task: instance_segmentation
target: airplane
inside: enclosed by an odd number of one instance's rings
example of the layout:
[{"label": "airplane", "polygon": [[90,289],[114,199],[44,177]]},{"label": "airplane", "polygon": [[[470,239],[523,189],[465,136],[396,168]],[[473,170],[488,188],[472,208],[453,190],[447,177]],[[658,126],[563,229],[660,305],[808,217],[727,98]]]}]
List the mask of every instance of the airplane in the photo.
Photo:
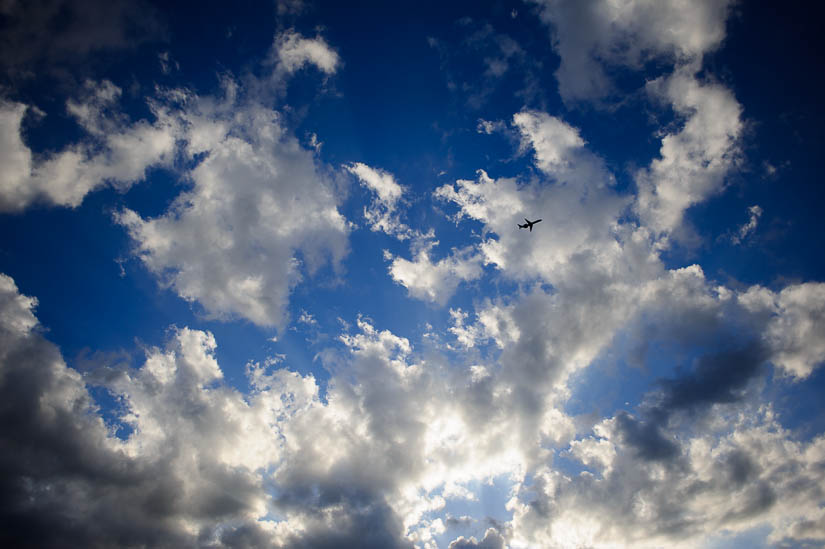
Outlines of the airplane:
[{"label": "airplane", "polygon": [[534,224],[542,221],[542,219],[540,219],[533,221],[529,221],[526,217],[525,220],[526,224],[522,225],[523,224],[518,224],[519,229],[528,228],[532,233],[532,228]]}]

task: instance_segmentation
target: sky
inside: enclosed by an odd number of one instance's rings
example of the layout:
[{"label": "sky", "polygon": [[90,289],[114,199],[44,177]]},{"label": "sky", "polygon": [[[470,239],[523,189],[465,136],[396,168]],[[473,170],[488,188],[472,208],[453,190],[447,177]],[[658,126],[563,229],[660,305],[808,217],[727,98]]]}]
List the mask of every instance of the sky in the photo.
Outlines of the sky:
[{"label": "sky", "polygon": [[409,2],[154,2],[147,0],[13,0],[0,3],[0,539],[14,547],[527,548],[825,548],[825,267],[821,155],[825,141],[822,9],[803,2],[572,0]]}]

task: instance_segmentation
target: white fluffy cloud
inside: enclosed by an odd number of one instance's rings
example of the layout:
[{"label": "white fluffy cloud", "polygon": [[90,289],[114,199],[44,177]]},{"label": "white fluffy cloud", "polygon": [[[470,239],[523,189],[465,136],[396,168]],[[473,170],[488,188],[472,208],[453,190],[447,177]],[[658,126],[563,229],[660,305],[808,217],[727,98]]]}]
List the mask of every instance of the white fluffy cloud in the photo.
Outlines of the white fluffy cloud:
[{"label": "white fluffy cloud", "polygon": [[315,65],[318,69],[327,74],[334,74],[341,63],[339,55],[332,49],[322,37],[306,38],[292,30],[280,33],[275,37],[271,53],[272,60],[276,65],[276,70],[292,73],[309,64]]},{"label": "white fluffy cloud", "polygon": [[789,286],[777,293],[759,286],[752,287],[737,298],[743,306],[751,312],[761,317],[768,325],[763,337],[770,350],[772,362],[784,370],[786,374],[801,379],[809,376],[815,367],[825,361],[825,283],[807,283]]},{"label": "white fluffy cloud", "polygon": [[[659,388],[650,392],[634,416],[623,411],[595,425],[590,434],[570,441],[562,455],[579,461],[585,470],[578,474],[562,472],[549,461],[536,460],[532,479],[517,489],[507,507],[513,512],[512,545],[620,547],[641,546],[702,546],[721,530],[735,533],[769,525],[773,542],[791,539],[823,539],[821,474],[823,438],[797,443],[793,433],[781,427],[769,407],[760,403],[760,376],[766,360],[800,378],[824,360],[820,317],[825,310],[821,284],[793,285],[777,293],[756,286],[740,294],[711,284],[696,265],[624,289],[610,301],[605,298],[606,289],[590,288],[596,294],[588,310],[587,301],[564,288],[552,297],[536,292],[515,300],[511,305],[489,307],[478,314],[477,321],[457,334],[491,337],[502,349],[500,382],[517,390],[518,399],[547,410],[552,392],[588,390],[565,384],[566,373],[589,366],[602,351],[623,352],[611,341],[615,333],[644,346],[676,345],[671,357],[698,347],[704,350],[687,371],[672,379],[660,380]],[[513,419],[522,422],[530,415],[524,410]],[[564,448],[565,438],[556,439],[556,448]]]},{"label": "white fluffy cloud", "polygon": [[529,146],[534,152],[537,167],[547,173],[553,173],[567,167],[568,162],[585,143],[576,129],[559,119],[538,111],[524,111],[514,115],[513,122],[522,135],[522,150],[527,150]]},{"label": "white fluffy cloud", "polygon": [[[685,210],[723,190],[726,177],[739,160],[739,141],[742,131],[741,108],[731,92],[719,84],[699,81],[695,75],[701,66],[704,54],[717,48],[724,39],[726,20],[731,2],[711,0],[696,2],[629,0],[586,3],[561,0],[540,0],[542,18],[552,27],[554,45],[562,60],[556,73],[560,94],[565,101],[599,100],[614,90],[604,67],[612,65],[640,69],[645,61],[658,58],[668,58],[675,67],[674,72],[648,83],[647,89],[652,97],[670,106],[684,122],[681,130],[664,135],[659,158],[636,174],[638,196],[635,208],[643,223],[657,235],[667,235],[680,229]],[[534,142],[539,167],[543,160],[539,149],[542,145]]]},{"label": "white fluffy cloud", "polygon": [[[541,6],[542,19],[553,28],[553,43],[562,60],[556,73],[560,94],[565,101],[590,100],[598,102],[614,90],[605,67],[620,66],[638,71],[648,59],[666,59],[672,63],[674,71],[647,83],[647,90],[651,97],[672,108],[683,124],[678,131],[667,133],[663,138],[659,157],[635,175],[638,193],[635,209],[642,222],[658,236],[667,236],[681,228],[685,210],[722,190],[728,173],[736,166],[740,156],[739,141],[743,130],[742,109],[729,89],[717,83],[700,81],[696,76],[701,67],[704,54],[717,49],[725,37],[725,24],[732,1],[703,0],[695,2],[634,0],[583,2],[563,0],[536,0]],[[550,150],[543,154],[539,149],[545,145],[534,140],[538,166],[559,156],[558,146],[551,141]],[[523,132],[527,126],[519,122]],[[668,245],[665,238],[659,245]]]},{"label": "white fluffy cloud", "polygon": [[[645,232],[617,223],[629,203],[629,198],[619,194],[613,189],[614,180],[601,159],[587,149],[577,130],[557,118],[535,111],[524,111],[514,116],[514,122],[522,134],[523,146],[533,148],[536,166],[543,171],[542,177],[526,183],[510,178],[493,179],[480,170],[477,181],[462,180],[437,188],[435,196],[459,207],[457,217],[475,219],[483,224],[483,239],[479,247],[487,263],[493,264],[506,276],[519,280],[541,279],[552,285],[580,284],[580,269],[584,268],[593,276],[609,277],[614,280],[647,279],[646,271],[658,269],[658,261],[647,248]],[[543,218],[532,232],[518,231],[517,226],[525,218]]]},{"label": "white fluffy cloud", "polygon": [[390,235],[393,235],[402,240],[413,236],[413,231],[406,225],[400,221],[397,209],[404,193],[403,187],[397,183],[391,174],[383,170],[371,167],[359,162],[354,162],[343,167],[349,172],[357,177],[361,184],[374,193],[374,197],[368,206],[364,206],[364,217],[372,231],[380,231]]},{"label": "white fluffy cloud", "polygon": [[723,190],[726,176],[736,166],[740,156],[739,139],[743,130],[741,107],[729,90],[718,84],[699,82],[692,73],[693,69],[687,68],[648,83],[648,89],[651,94],[671,104],[676,112],[685,119],[683,127],[677,132],[664,135],[659,158],[653,160],[649,168],[639,171],[636,176],[638,191],[636,209],[642,221],[656,233],[668,233],[680,226],[685,211],[691,206],[701,202]]},{"label": "white fluffy cloud", "polygon": [[[23,120],[27,110],[36,107],[0,98],[0,152],[5,168],[0,178],[0,211],[21,211],[36,202],[73,207],[78,206],[89,192],[109,183],[122,191],[144,179],[148,168],[156,166],[171,167],[180,141],[185,141],[189,152],[207,152],[202,141],[210,138],[209,132],[217,132],[211,139],[218,138],[225,128],[226,120],[208,121],[201,125],[188,126],[182,119],[191,117],[168,104],[184,97],[183,93],[171,92],[164,97],[147,100],[154,119],[129,122],[117,107],[123,90],[106,80],[98,82],[87,81],[78,98],[67,101],[67,111],[87,134],[82,140],[54,153],[34,154],[23,138]],[[328,75],[335,73],[340,64],[340,57],[320,36],[310,40],[292,30],[276,35],[270,55],[275,66],[272,77],[280,87],[290,74],[310,63]]]},{"label": "white fluffy cloud", "polygon": [[117,102],[121,94],[120,88],[105,80],[101,82],[87,82],[81,99],[68,101],[67,110],[87,133],[86,139],[59,152],[35,156],[22,139],[22,121],[28,107],[19,103],[4,101],[0,104],[0,142],[5,169],[0,177],[0,211],[21,211],[37,200],[54,205],[77,207],[87,193],[107,183],[124,190],[144,178],[147,169],[152,166],[170,166],[174,158],[176,143],[181,131],[178,120],[156,103],[149,102],[156,121],[124,122],[117,109]]},{"label": "white fluffy cloud", "polygon": [[[151,272],[183,298],[201,304],[209,316],[224,318],[241,317],[260,325],[284,326],[289,293],[302,278],[329,263],[337,269],[348,250],[348,225],[337,209],[339,199],[331,181],[316,164],[315,159],[285,128],[279,112],[263,106],[255,78],[246,90],[228,76],[222,78],[223,96],[200,96],[184,89],[160,90],[148,102],[156,120],[130,122],[117,110],[121,90],[109,81],[87,82],[82,97],[67,102],[67,110],[88,136],[60,152],[39,158],[22,142],[21,127],[27,106],[6,101],[0,105],[0,142],[6,169],[0,179],[0,210],[19,211],[38,200],[60,205],[77,206],[89,192],[107,183],[123,190],[143,179],[149,166],[167,166],[182,171],[180,177],[193,185],[180,194],[165,214],[148,219],[127,208],[115,214],[116,221],[126,227],[135,245],[135,252]],[[320,39],[308,40],[292,32],[276,36],[274,54],[281,57],[275,71],[280,81],[307,63],[317,64],[325,73],[333,73],[339,62],[336,54]]]},{"label": "white fluffy cloud", "polygon": [[190,109],[184,113],[188,126],[188,154],[208,154],[191,173],[193,187],[179,196],[168,212],[156,218],[144,219],[136,212],[125,209],[115,218],[127,228],[136,246],[136,253],[148,268],[186,300],[199,302],[209,314],[216,316],[240,316],[257,324],[283,326],[290,289],[301,280],[303,272],[313,273],[330,260],[335,268],[348,251],[348,225],[337,209],[338,199],[331,183],[316,166],[312,153],[304,148],[283,128],[279,113],[256,104],[238,104],[229,92],[226,102],[217,103],[210,99],[190,98]]},{"label": "white fluffy cloud", "polygon": [[692,2],[643,0],[600,1],[583,3],[572,0],[535,0],[541,7],[541,18],[552,27],[554,46],[561,58],[561,64],[556,73],[561,96],[566,101],[598,99],[612,92],[612,84],[603,65],[619,65],[638,68],[647,60],[659,57],[668,57],[679,63],[701,60],[703,54],[718,47],[725,36],[725,25],[731,0],[705,0]]},{"label": "white fluffy cloud", "polygon": [[389,272],[394,281],[406,287],[412,297],[442,305],[451,297],[460,283],[477,279],[483,274],[482,257],[472,246],[459,249],[452,249],[448,255],[436,261],[431,260],[431,251],[438,243],[431,234],[418,237],[412,248],[414,253],[413,261],[400,257],[393,257],[389,252],[385,252],[385,258],[391,261]]}]

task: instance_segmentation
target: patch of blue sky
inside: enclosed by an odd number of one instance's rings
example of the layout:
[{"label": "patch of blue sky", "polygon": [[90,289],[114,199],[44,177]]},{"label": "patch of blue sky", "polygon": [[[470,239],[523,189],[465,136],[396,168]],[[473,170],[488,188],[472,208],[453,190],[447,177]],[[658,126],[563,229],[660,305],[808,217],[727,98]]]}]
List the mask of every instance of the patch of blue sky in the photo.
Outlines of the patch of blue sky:
[{"label": "patch of blue sky", "polygon": [[[460,535],[482,539],[487,528],[496,523],[500,524],[512,519],[512,511],[506,510],[506,503],[512,497],[513,481],[508,475],[500,475],[488,481],[471,481],[461,486],[473,494],[473,499],[459,498],[447,498],[445,506],[440,510],[430,513],[432,519],[441,518],[447,528],[445,532],[435,538],[440,547],[445,547]],[[472,517],[471,521],[460,521],[461,517]],[[447,521],[448,517],[459,520]]]},{"label": "patch of blue sky", "polygon": [[95,404],[99,407],[100,415],[104,422],[107,428],[114,436],[123,441],[127,440],[134,431],[133,425],[123,420],[123,416],[129,412],[122,399],[105,388],[96,386],[87,386],[90,395],[94,400]]},{"label": "patch of blue sky", "polygon": [[793,432],[796,439],[806,441],[825,434],[825,403],[821,397],[825,392],[825,374],[821,368],[816,370],[807,378],[803,380],[798,380],[782,375],[774,369],[766,382],[765,391],[766,400],[770,401],[780,424]]},{"label": "patch of blue sky", "polygon": [[[707,542],[706,549],[766,549],[777,546],[766,541],[772,530],[770,526],[759,526],[738,533],[727,531],[723,531],[716,535],[711,537]],[[802,545],[794,544],[793,542],[789,544],[783,543],[781,547],[791,549],[801,549]]]}]

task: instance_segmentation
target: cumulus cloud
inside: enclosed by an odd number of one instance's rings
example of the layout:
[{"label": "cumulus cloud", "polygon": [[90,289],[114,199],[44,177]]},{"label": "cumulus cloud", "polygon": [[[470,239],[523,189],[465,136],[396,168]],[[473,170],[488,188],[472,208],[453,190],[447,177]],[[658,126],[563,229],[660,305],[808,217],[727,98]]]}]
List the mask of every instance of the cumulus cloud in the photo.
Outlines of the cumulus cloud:
[{"label": "cumulus cloud", "polygon": [[431,234],[419,237],[412,247],[414,251],[413,261],[400,257],[394,257],[389,252],[385,252],[385,258],[391,261],[389,272],[394,281],[406,287],[412,297],[442,305],[452,296],[460,283],[477,279],[483,274],[482,257],[472,246],[459,249],[452,249],[448,255],[436,261],[431,260],[431,251],[438,243]]},{"label": "cumulus cloud", "polygon": [[[5,170],[0,179],[0,211],[20,211],[37,201],[73,207],[79,205],[87,193],[107,184],[123,190],[142,180],[151,166],[176,167],[193,187],[179,195],[167,212],[149,220],[128,208],[116,213],[115,220],[127,229],[135,245],[135,252],[149,270],[184,299],[200,303],[208,315],[221,318],[242,317],[260,325],[284,326],[289,292],[307,274],[312,275],[329,262],[336,270],[348,250],[348,225],[337,209],[339,198],[331,180],[317,164],[313,155],[288,132],[278,111],[263,106],[259,97],[227,76],[222,79],[223,96],[201,96],[184,89],[160,90],[147,102],[156,120],[131,122],[117,109],[122,90],[109,81],[87,82],[81,97],[67,101],[67,111],[87,133],[85,139],[57,153],[36,155],[24,144],[21,129],[27,106],[7,101],[0,103],[0,141]],[[310,62],[328,73],[334,72],[339,59],[321,38],[310,40],[291,32],[276,36],[274,54],[279,58],[277,71],[291,73]],[[185,160],[185,166],[172,164],[176,158]]]},{"label": "cumulus cloud", "polygon": [[[524,111],[514,116],[514,123],[522,134],[522,146],[532,148],[536,166],[542,176],[526,183],[513,178],[494,179],[481,169],[476,181],[462,180],[439,187],[434,193],[435,197],[458,206],[457,219],[468,218],[483,223],[483,235],[480,250],[486,262],[495,265],[506,276],[521,280],[540,278],[550,284],[581,283],[577,269],[587,263],[588,270],[613,279],[647,278],[646,270],[657,269],[658,260],[645,251],[645,235],[629,226],[620,226],[618,222],[630,199],[617,193],[613,187],[614,179],[600,158],[588,150],[577,130],[559,119],[538,111]],[[535,219],[539,217],[543,219],[533,232],[526,234],[513,229],[526,218]]]},{"label": "cumulus cloud", "polygon": [[804,379],[812,373],[813,369],[825,360],[825,283],[805,283],[786,287],[778,293],[756,285],[738,296],[738,301],[749,311],[760,318],[767,325],[763,338],[771,353],[771,361],[779,367],[787,374],[798,379]]},{"label": "cumulus cloud", "polygon": [[135,244],[135,252],[149,269],[183,298],[200,303],[211,316],[239,316],[257,324],[283,326],[290,291],[301,279],[304,272],[312,274],[329,260],[336,267],[348,251],[348,225],[337,209],[338,199],[331,183],[316,166],[312,153],[304,148],[283,127],[279,113],[254,103],[238,104],[230,94],[225,102],[191,99],[192,106],[184,115],[188,124],[188,154],[209,153],[191,172],[193,187],[180,195],[166,213],[156,218],[145,219],[128,208],[116,214],[116,220],[126,227]]},{"label": "cumulus cloud", "polygon": [[505,540],[494,528],[488,528],[483,538],[480,542],[474,537],[467,538],[461,536],[449,544],[449,549],[504,549],[505,545]]},{"label": "cumulus cloud", "polygon": [[514,115],[513,122],[522,134],[522,143],[521,147],[523,151],[531,147],[534,152],[537,167],[547,173],[553,173],[565,167],[569,159],[585,144],[577,130],[561,120],[539,111],[524,111]]},{"label": "cumulus cloud", "polygon": [[240,395],[222,389],[208,390],[205,385],[221,376],[212,354],[215,342],[208,333],[185,330],[178,331],[168,349],[149,351],[145,366],[136,372],[111,372],[112,388],[120,387],[124,405],[130,412],[123,417],[135,430],[126,442],[115,437],[100,415],[80,373],[66,366],[58,350],[40,334],[32,310],[37,301],[19,294],[13,281],[3,274],[0,278],[0,337],[3,341],[0,370],[3,464],[3,542],[12,545],[185,545],[212,534],[201,525],[243,521],[260,513],[267,496],[255,488],[254,457],[259,453],[233,445],[257,429],[257,444],[268,444],[267,421],[255,421],[251,413],[244,422],[231,412],[249,407]]},{"label": "cumulus cloud", "polygon": [[380,231],[403,240],[413,236],[413,231],[406,225],[400,221],[397,209],[404,193],[403,187],[399,185],[391,174],[383,170],[371,167],[359,162],[343,166],[347,171],[356,176],[362,185],[374,193],[374,197],[368,206],[364,206],[363,214],[372,231]]},{"label": "cumulus cloud", "polygon": [[[524,111],[513,118],[522,136],[522,151],[531,151],[540,177],[529,180],[493,179],[481,171],[477,180],[441,186],[434,194],[460,208],[456,216],[482,223],[481,253],[505,278],[549,284],[478,304],[474,313],[454,310],[452,332],[460,349],[475,349],[488,340],[496,345],[495,367],[473,366],[472,379],[489,385],[511,415],[511,427],[525,446],[524,463],[534,478],[517,489],[507,508],[514,513],[512,544],[537,546],[666,545],[685,540],[688,547],[716,532],[690,519],[693,508],[670,499],[669,482],[679,486],[687,463],[685,436],[703,438],[711,445],[735,434],[708,430],[711,409],[733,414],[757,401],[767,364],[801,378],[823,362],[817,318],[823,311],[818,285],[791,286],[777,294],[758,287],[740,293],[712,283],[696,265],[668,271],[659,259],[660,233],[676,229],[686,207],[719,191],[724,175],[735,164],[740,108],[726,89],[697,82],[692,74],[678,73],[651,85],[681,84],[667,99],[685,107],[685,128],[664,138],[662,157],[675,159],[666,171],[658,160],[642,176],[659,175],[664,198],[644,210],[641,225],[626,217],[627,206],[653,202],[619,195],[603,162],[591,153],[575,128],[542,112]],[[698,347],[705,351],[690,359],[688,374],[658,381],[636,414],[618,412],[589,437],[577,438],[577,419],[566,416],[559,408],[578,390],[574,375],[614,353],[643,368],[656,345],[679,349],[672,356],[689,356]],[[787,520],[773,520],[768,514],[775,496],[761,487],[742,490],[742,500],[725,509],[733,531],[768,523],[779,533],[791,519],[815,532],[817,495],[799,515],[787,510]],[[543,448],[556,448],[588,469],[572,478],[555,468]],[[718,456],[720,470],[730,466],[739,477],[750,467],[738,448]],[[533,216],[545,219],[528,237],[513,230],[516,220]],[[674,166],[684,166],[690,200],[680,200]],[[626,511],[602,511],[595,500],[618,509],[648,487],[652,491]],[[802,479],[814,469],[807,465],[799,470]],[[693,421],[696,432],[684,434]]]},{"label": "cumulus cloud", "polygon": [[[575,127],[546,113],[523,109],[512,120],[534,165],[529,176],[492,178],[486,173],[437,188],[434,196],[458,209],[454,218],[481,225],[479,243],[435,256],[435,233],[415,234],[396,215],[405,190],[386,172],[357,162],[343,166],[375,196],[363,212],[372,229],[411,240],[411,260],[387,253],[390,276],[414,297],[444,306],[461,283],[479,280],[488,264],[518,289],[509,296],[478,300],[471,311],[450,309],[453,345],[419,354],[413,343],[362,318],[336,340],[338,361],[321,399],[315,378],[289,371],[283,354],[245,365],[250,391],[246,396],[227,386],[216,358],[217,341],[209,332],[173,326],[164,345],[148,348],[139,368],[109,364],[82,375],[66,365],[57,347],[46,340],[33,312],[37,300],[21,295],[10,278],[0,274],[0,461],[3,481],[0,538],[7,544],[326,547],[432,547],[450,524],[450,547],[559,546],[697,546],[719,532],[771,527],[771,541],[824,540],[825,438],[804,441],[781,425],[760,391],[770,364],[794,383],[809,376],[825,359],[825,284],[796,284],[776,291],[757,286],[739,292],[716,284],[697,265],[667,269],[658,256],[664,237],[678,230],[687,209],[720,191],[739,154],[742,110],[728,89],[696,78],[695,59],[722,41],[727,3],[546,3],[543,13],[555,26],[562,63],[558,76],[565,98],[594,98],[610,90],[601,62],[637,66],[659,55],[673,55],[683,67],[648,84],[650,95],[675,108],[679,128],[664,135],[659,158],[636,174],[638,197],[616,191],[612,174]],[[90,178],[74,193],[54,190],[27,195],[20,181],[41,169],[19,132],[27,106],[6,101],[0,109],[4,197],[18,210],[37,199],[68,204],[109,180],[124,188],[175,150],[192,164],[188,187],[164,214],[151,218],[126,208],[116,214],[147,268],[181,297],[201,304],[209,315],[283,327],[290,292],[303,277],[340,262],[346,253],[348,225],[338,211],[339,197],[313,152],[299,144],[278,112],[247,96],[228,78],[223,99],[170,90],[179,107],[172,116],[156,105],[156,122],[124,122],[114,108],[121,90],[106,82],[90,85],[88,96],[68,103],[68,111],[105,152],[76,149]],[[609,356],[643,368],[661,345],[673,347],[677,374],[657,380],[637,407],[600,416],[569,416],[565,406],[580,389],[575,376]],[[327,43],[288,31],[276,37],[271,59],[281,77],[311,64],[332,75],[341,61]],[[471,538],[470,521],[450,519],[450,503],[477,500],[479,482],[505,483],[511,519]],[[104,417],[86,386],[107,390],[118,405]],[[154,131],[166,131],[177,142],[169,148],[148,146]],[[595,22],[606,32],[575,37],[571,30]],[[544,219],[531,233],[515,229],[524,216]],[[508,68],[492,58],[486,63],[492,77]],[[557,456],[573,462],[572,472],[556,466]],[[313,315],[303,310],[297,322],[313,325]],[[142,151],[130,165],[120,151]],[[498,125],[479,122],[480,131],[497,131]]]},{"label": "cumulus cloud", "polygon": [[5,101],[0,102],[0,142],[3,146],[2,154],[7,168],[0,177],[0,211],[20,211],[37,201],[63,206],[77,207],[89,192],[106,184],[123,190],[144,179],[147,169],[153,166],[170,166],[174,158],[176,142],[181,133],[180,121],[166,109],[156,102],[149,102],[155,121],[142,120],[128,123],[116,107],[122,90],[107,80],[99,82],[86,81],[81,99],[67,101],[67,111],[86,132],[87,138],[56,153],[34,154],[22,139],[22,123],[28,106],[20,103]]},{"label": "cumulus cloud", "polygon": [[692,73],[692,69],[686,69],[648,83],[648,91],[653,95],[671,104],[676,112],[686,120],[678,132],[668,134],[663,137],[659,158],[653,160],[650,167],[639,171],[635,177],[638,188],[638,195],[635,207],[642,221],[656,233],[669,233],[680,226],[686,209],[724,190],[725,177],[736,167],[740,157],[740,139],[743,128],[741,117],[742,108],[729,90],[718,84],[699,82]]},{"label": "cumulus cloud", "polygon": [[[704,349],[681,374],[658,381],[633,414],[622,410],[595,425],[589,435],[571,440],[563,455],[578,460],[586,469],[579,474],[566,474],[546,462],[537,461],[534,478],[520,486],[507,506],[513,513],[513,544],[552,546],[700,546],[723,528],[736,533],[767,524],[772,528],[771,539],[822,539],[816,527],[825,496],[818,488],[792,494],[795,486],[819,485],[822,438],[793,443],[794,435],[779,425],[769,406],[761,402],[761,381],[768,361],[785,371],[783,349],[789,346],[800,370],[823,362],[816,318],[824,311],[819,285],[790,286],[777,294],[756,286],[740,294],[707,282],[701,270],[695,266],[668,272],[631,290],[618,323],[602,321],[595,333],[583,333],[578,354],[567,354],[575,348],[563,339],[549,339],[545,348],[561,354],[560,364],[591,364],[607,332],[626,333],[648,345],[676,345],[669,356],[678,357],[698,348]],[[559,310],[545,304],[535,316],[529,316],[521,299],[507,322],[479,318],[478,323],[504,348],[501,359],[505,366],[512,348],[550,337],[561,338],[569,321],[578,317],[574,309],[553,328],[540,327],[535,338],[523,332],[541,319],[559,315]],[[552,374],[522,366],[530,359],[548,364],[548,359],[524,354],[511,362],[524,372],[526,387],[561,378],[568,365]],[[795,356],[803,347],[782,339],[794,329],[805,339],[808,356]],[[591,311],[580,316],[593,321],[617,306],[610,302],[603,311]],[[567,337],[576,336],[587,327],[572,324]],[[562,302],[565,292],[560,292],[550,302]],[[799,311],[803,298],[809,306]]]},{"label": "cumulus cloud", "polygon": [[[171,330],[166,346],[148,348],[142,366],[135,368],[122,365],[100,366],[83,376],[66,365],[57,348],[41,336],[32,310],[36,300],[20,295],[10,277],[0,276],[0,381],[4,483],[2,517],[4,543],[57,543],[176,546],[184,545],[317,547],[331,544],[406,548],[444,532],[444,521],[429,514],[444,513],[445,499],[466,496],[463,484],[517,471],[523,451],[508,428],[508,412],[497,409],[500,397],[484,393],[491,388],[484,380],[448,375],[444,361],[428,363],[416,359],[409,341],[359,319],[357,331],[341,335],[348,367],[329,382],[325,403],[320,400],[314,378],[252,362],[246,367],[252,391],[246,396],[225,385],[215,356],[216,340],[210,333],[181,327]],[[105,422],[86,387],[90,383],[107,389],[119,404]],[[127,436],[116,438],[111,421],[131,427]],[[475,405],[484,399],[486,412],[479,416]],[[490,544],[500,537],[493,532],[484,537]]]},{"label": "cumulus cloud", "polygon": [[561,58],[561,64],[555,74],[559,84],[559,93],[565,101],[600,99],[613,91],[613,85],[605,68],[612,66],[625,66],[636,69],[649,59],[664,58],[680,64],[701,60],[702,55],[717,48],[725,36],[725,24],[732,1],[705,0],[694,2],[664,1],[658,2],[627,0],[616,2],[605,0],[584,3],[573,0],[534,0],[541,6],[541,18],[552,27],[553,45]]},{"label": "cumulus cloud", "polygon": [[[556,75],[561,96],[567,102],[585,100],[597,102],[614,91],[607,69],[618,66],[640,71],[648,60],[668,60],[674,68],[672,73],[661,76],[647,83],[646,89],[650,96],[672,108],[682,123],[681,129],[664,135],[659,157],[635,175],[638,193],[635,209],[641,220],[657,236],[667,236],[681,228],[686,209],[722,191],[726,177],[739,161],[742,127],[741,108],[731,92],[720,84],[700,81],[696,76],[701,67],[704,54],[717,49],[725,37],[725,26],[731,2],[710,0],[698,2],[601,1],[584,3],[564,0],[535,0],[541,7],[541,18],[553,28],[553,43],[562,60]],[[538,163],[543,162],[538,143],[534,142]],[[546,156],[552,159],[555,146],[552,142]],[[659,244],[665,247],[668,242],[666,237]]]},{"label": "cumulus cloud", "polygon": [[[587,286],[589,300],[568,285],[553,293],[540,289],[480,307],[470,323],[468,314],[456,310],[456,336],[492,341],[498,350],[492,361],[465,367],[437,355],[418,357],[411,342],[359,318],[356,330],[342,334],[344,364],[330,380],[324,402],[313,378],[278,368],[282,360],[247,364],[251,393],[244,395],[224,385],[211,333],[175,327],[164,347],[148,349],[141,367],[102,366],[83,377],[64,363],[57,348],[41,336],[32,310],[37,301],[19,294],[11,278],[0,277],[0,382],[3,448],[12,449],[3,464],[9,504],[4,507],[5,541],[70,539],[79,543],[257,545],[300,547],[356,544],[379,547],[425,546],[444,533],[449,500],[472,498],[471,483],[504,476],[512,486],[506,534],[508,543],[542,545],[694,545],[723,528],[735,532],[767,524],[776,540],[820,538],[823,441],[797,442],[760,402],[756,382],[766,362],[812,365],[825,359],[819,320],[825,307],[820,285],[797,285],[776,293],[758,287],[739,293],[711,285],[697,266],[663,273],[637,289]],[[634,413],[621,411],[584,431],[561,408],[571,394],[570,375],[592,364],[621,328],[658,341],[674,340],[706,349],[683,374],[660,381]],[[103,421],[85,384],[105,386],[120,402],[115,421],[131,428],[123,440],[114,436],[114,424]],[[454,547],[502,547],[504,534],[489,529],[481,541],[464,535],[453,540]],[[569,476],[552,467],[552,448],[590,470]]]},{"label": "cumulus cloud", "polygon": [[315,380],[280,370],[258,379],[253,394],[246,397],[220,384],[221,372],[214,358],[215,340],[209,333],[183,328],[174,332],[166,349],[148,349],[145,364],[138,370],[111,368],[95,372],[96,378],[121,400],[122,412],[119,419],[134,429],[125,441],[114,437],[100,416],[80,374],[66,365],[56,347],[40,336],[32,309],[37,301],[20,295],[9,276],[0,277],[0,337],[3,342],[0,370],[3,424],[0,441],[4,450],[3,475],[2,540],[11,545],[139,545],[172,546],[203,544],[233,544],[252,536],[279,547],[278,532],[264,521],[270,498],[262,481],[265,468],[278,463],[282,445],[277,430],[278,421],[317,401]]},{"label": "cumulus cloud", "polygon": [[600,447],[600,459],[586,462],[598,471],[596,475],[586,472],[571,477],[546,467],[510,504],[514,514],[514,542],[552,546],[652,546],[695,547],[707,542],[720,531],[739,533],[759,526],[770,525],[772,542],[791,539],[822,540],[822,532],[809,527],[821,519],[824,493],[820,490],[824,439],[819,437],[807,442],[794,442],[792,434],[779,425],[769,408],[761,408],[751,416],[732,414],[720,408],[713,411],[723,415],[706,431],[685,432],[674,438],[656,434],[668,452],[654,454],[655,460],[639,460],[638,441],[628,434],[627,423],[636,421],[625,414],[606,419],[595,427],[593,435],[582,440],[592,448]]}]

